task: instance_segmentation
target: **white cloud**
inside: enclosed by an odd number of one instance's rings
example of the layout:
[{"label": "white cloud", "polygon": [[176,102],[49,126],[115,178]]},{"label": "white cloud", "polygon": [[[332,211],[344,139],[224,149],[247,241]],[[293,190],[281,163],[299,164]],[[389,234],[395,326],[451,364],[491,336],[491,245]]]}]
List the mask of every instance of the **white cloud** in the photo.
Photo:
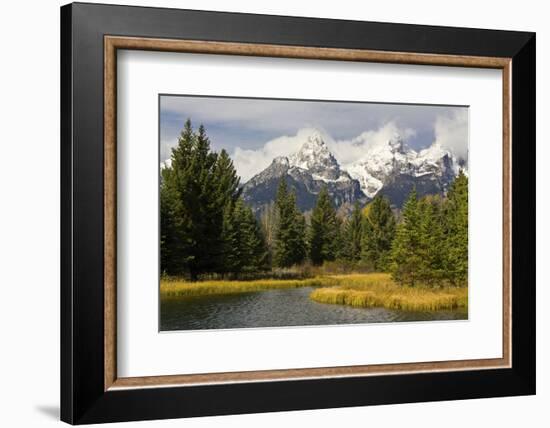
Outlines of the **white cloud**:
[{"label": "white cloud", "polygon": [[[281,156],[288,156],[298,151],[308,136],[314,130],[311,128],[303,128],[297,132],[296,136],[282,136],[269,141],[262,147],[256,150],[244,150],[237,146],[232,154],[232,158],[238,174],[241,176],[241,182],[244,183],[271,164],[272,160],[276,157]],[[328,134],[323,133],[328,139]]]},{"label": "white cloud", "polygon": [[[238,140],[246,136],[257,149],[256,137],[276,137],[280,135],[291,135],[298,129],[309,127],[321,127],[327,130],[336,138],[350,138],[358,135],[367,129],[377,129],[392,121],[401,127],[414,129],[420,135],[433,130],[433,125],[437,116],[451,115],[454,110],[464,110],[463,107],[421,105],[364,103],[348,102],[264,99],[187,96],[161,96],[161,115],[177,121],[180,127],[188,117],[196,124],[203,123],[207,130],[215,129],[221,132],[225,129],[232,131],[222,137],[225,148],[244,147]],[[164,128],[161,133],[164,139],[178,136],[180,129],[176,126],[170,128]]]},{"label": "white cloud", "polygon": [[177,144],[178,140],[175,136],[174,138],[171,138],[161,139],[160,144],[160,161],[162,162],[171,158],[172,148],[174,148]]},{"label": "white cloud", "polygon": [[450,115],[437,116],[434,126],[435,136],[435,141],[445,148],[449,150],[459,158],[467,160],[468,156],[468,137],[469,133],[468,128],[468,109],[457,109]]},{"label": "white cloud", "polygon": [[[307,138],[315,130],[311,128],[302,128],[293,136],[283,136],[269,141],[260,148],[255,150],[244,150],[239,147],[235,148],[232,157],[237,172],[241,177],[241,182],[244,183],[271,164],[274,158],[280,156],[289,156],[298,151]],[[389,122],[378,129],[366,131],[352,139],[335,141],[326,131],[316,128],[322,134],[324,140],[335,157],[344,168],[348,165],[364,156],[366,148],[386,142],[396,134],[401,135],[405,140],[415,134],[410,128],[402,129],[396,126],[394,122]]]},{"label": "white cloud", "polygon": [[298,151],[313,127],[321,131],[332,153],[344,168],[363,157],[367,147],[388,141],[397,132],[417,150],[430,146],[435,140],[458,156],[467,159],[468,126],[468,110],[462,107],[332,102],[195,97],[162,96],[161,101],[161,117],[166,117],[161,132],[160,153],[161,161],[170,157],[171,149],[176,143],[180,132],[179,125],[189,116],[195,124],[204,123],[216,149],[225,148],[230,154],[243,183],[264,169],[278,156],[288,156]]},{"label": "white cloud", "polygon": [[385,124],[378,129],[365,131],[356,137],[350,140],[340,140],[329,146],[337,160],[344,168],[348,165],[363,157],[367,147],[371,147],[385,143],[398,133],[405,141],[416,133],[411,128],[399,128],[393,121]]}]

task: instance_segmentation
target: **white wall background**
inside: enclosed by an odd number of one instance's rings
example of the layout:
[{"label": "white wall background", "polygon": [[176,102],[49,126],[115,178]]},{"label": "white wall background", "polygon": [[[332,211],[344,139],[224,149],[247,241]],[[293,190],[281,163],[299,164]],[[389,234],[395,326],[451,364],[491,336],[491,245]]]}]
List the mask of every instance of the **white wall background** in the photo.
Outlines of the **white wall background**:
[{"label": "white wall background", "polygon": [[[0,73],[0,194],[1,198],[0,221],[0,404],[2,427],[41,427],[58,425],[59,387],[59,32],[59,6],[64,3],[57,0],[3,2],[0,14],[2,49]],[[333,2],[282,0],[259,2],[240,0],[225,1],[221,0],[150,0],[123,2],[129,4],[303,16],[537,31],[537,123],[537,158],[538,287],[537,322],[538,396],[342,409],[146,422],[140,426],[218,427],[341,426],[389,426],[461,428],[489,424],[502,428],[521,426],[547,426],[549,417],[545,407],[550,404],[550,313],[542,303],[550,301],[550,276],[546,266],[550,254],[547,243],[550,239],[548,218],[549,198],[550,169],[544,160],[550,158],[549,131],[544,126],[548,117],[550,32],[544,2],[532,0],[518,2],[465,0],[445,4],[436,0],[365,2],[346,0]]]}]

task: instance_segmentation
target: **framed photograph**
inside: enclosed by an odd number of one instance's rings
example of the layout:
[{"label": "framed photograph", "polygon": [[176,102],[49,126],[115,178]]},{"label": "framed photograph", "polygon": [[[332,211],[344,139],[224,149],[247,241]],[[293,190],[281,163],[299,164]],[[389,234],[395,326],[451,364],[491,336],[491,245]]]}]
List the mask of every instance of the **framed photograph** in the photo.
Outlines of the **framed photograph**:
[{"label": "framed photograph", "polygon": [[62,194],[61,369],[61,420],[76,424],[535,394],[535,37],[533,33],[75,3],[61,8],[61,190]]}]

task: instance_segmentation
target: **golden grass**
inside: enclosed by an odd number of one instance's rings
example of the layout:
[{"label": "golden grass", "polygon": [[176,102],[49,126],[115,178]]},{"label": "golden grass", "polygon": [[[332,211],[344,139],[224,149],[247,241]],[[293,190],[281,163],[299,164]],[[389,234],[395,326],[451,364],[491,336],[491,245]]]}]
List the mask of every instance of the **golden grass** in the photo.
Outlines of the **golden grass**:
[{"label": "golden grass", "polygon": [[246,281],[213,280],[194,282],[190,282],[183,280],[161,280],[160,287],[161,298],[180,297],[188,297],[210,295],[218,295],[233,294],[251,292],[273,289],[282,289],[303,287],[320,286],[329,287],[340,283],[330,277],[315,277],[304,279],[287,279],[283,280],[275,279],[265,279]]},{"label": "golden grass", "polygon": [[467,287],[455,287],[431,288],[423,286],[409,287],[399,285],[393,282],[389,274],[377,273],[373,274],[333,276],[340,284],[333,287],[315,289],[309,296],[313,300],[322,303],[350,305],[356,307],[382,307],[386,308],[413,311],[424,311],[447,310],[467,308],[468,300],[468,292]]},{"label": "golden grass", "polygon": [[161,299],[174,298],[180,298],[210,295],[222,295],[261,291],[272,289],[283,289],[303,287],[322,287],[315,290],[309,295],[311,299],[321,303],[350,305],[356,307],[381,307],[392,309],[415,311],[427,311],[461,309],[466,309],[468,304],[468,292],[467,287],[451,287],[433,288],[419,285],[415,287],[400,286],[394,282],[389,274],[383,273],[328,275],[304,279],[264,279],[244,281],[211,280],[195,282],[173,279],[162,279],[160,285]]}]

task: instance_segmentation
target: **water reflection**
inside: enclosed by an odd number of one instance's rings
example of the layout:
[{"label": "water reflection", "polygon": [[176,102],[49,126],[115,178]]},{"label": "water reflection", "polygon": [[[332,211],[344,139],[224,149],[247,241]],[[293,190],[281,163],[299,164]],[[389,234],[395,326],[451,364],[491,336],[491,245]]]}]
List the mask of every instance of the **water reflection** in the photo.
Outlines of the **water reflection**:
[{"label": "water reflection", "polygon": [[334,305],[315,302],[308,297],[313,288],[305,287],[293,289],[276,290],[221,296],[205,296],[181,299],[169,299],[161,302],[161,310],[160,327],[162,331],[212,329],[323,325],[415,321],[467,319],[467,313],[463,311],[410,312],[380,308],[355,308],[343,305]]}]

